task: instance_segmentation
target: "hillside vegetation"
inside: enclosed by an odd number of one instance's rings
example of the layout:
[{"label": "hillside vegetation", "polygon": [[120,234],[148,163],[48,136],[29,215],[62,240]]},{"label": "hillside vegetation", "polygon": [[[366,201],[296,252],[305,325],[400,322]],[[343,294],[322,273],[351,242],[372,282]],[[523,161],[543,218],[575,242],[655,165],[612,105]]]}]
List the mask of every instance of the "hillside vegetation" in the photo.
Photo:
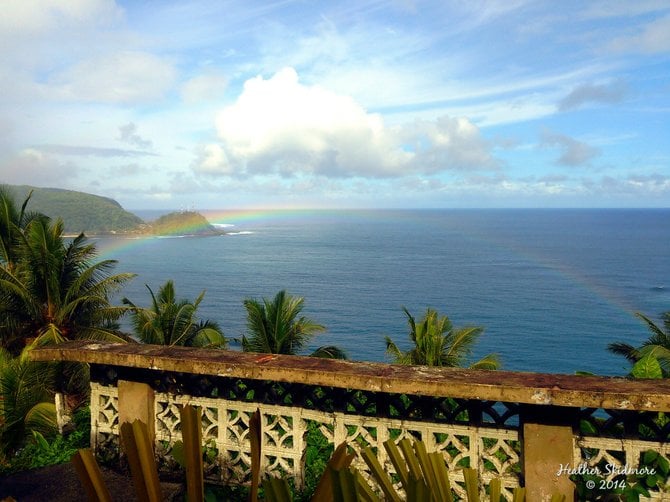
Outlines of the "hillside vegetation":
[{"label": "hillside vegetation", "polygon": [[27,208],[28,212],[37,212],[45,214],[53,219],[60,218],[64,221],[66,233],[75,234],[83,232],[89,235],[96,234],[123,234],[166,235],[187,235],[198,236],[221,235],[223,232],[212,226],[204,216],[194,211],[182,211],[169,213],[151,222],[146,222],[136,215],[126,210],[116,201],[109,198],[82,192],[53,188],[45,188],[22,185],[4,185],[13,193],[15,201],[20,205],[32,190],[32,195]]},{"label": "hillside vegetation", "polygon": [[34,187],[22,185],[14,186],[7,186],[14,194],[16,200],[22,202],[32,189],[33,193],[27,209],[31,211],[41,212],[54,219],[61,218],[65,224],[65,231],[69,233],[76,233],[85,232],[89,234],[102,233],[129,232],[141,232],[144,226],[144,221],[136,215],[123,209],[119,203],[112,199],[91,194],[63,189]]},{"label": "hillside vegetation", "polygon": [[200,213],[192,211],[181,211],[167,214],[150,223],[151,233],[159,235],[192,235],[196,236],[219,235],[223,233],[210,224],[208,220]]}]

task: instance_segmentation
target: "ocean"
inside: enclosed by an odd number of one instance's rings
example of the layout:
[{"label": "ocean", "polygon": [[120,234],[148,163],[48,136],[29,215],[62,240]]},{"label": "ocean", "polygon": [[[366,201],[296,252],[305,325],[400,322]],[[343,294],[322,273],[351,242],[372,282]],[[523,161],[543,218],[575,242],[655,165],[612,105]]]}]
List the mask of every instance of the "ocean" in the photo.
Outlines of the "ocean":
[{"label": "ocean", "polygon": [[[485,329],[473,350],[473,360],[493,351],[499,354],[504,369],[560,373],[587,371],[607,375],[622,375],[630,371],[627,361],[606,351],[609,343],[621,340],[636,345],[649,336],[646,326],[633,315],[638,311],[657,320],[662,312],[670,310],[670,209],[513,209],[497,210],[203,211],[210,221],[229,233],[218,237],[127,238],[121,237],[95,238],[100,257],[119,260],[115,272],[133,272],[139,275],[120,293],[138,304],[149,305],[148,285],[155,291],[169,279],[174,280],[178,297],[193,300],[203,289],[207,292],[198,312],[201,318],[218,321],[227,337],[240,339],[245,329],[244,298],[272,297],[281,289],[305,298],[304,314],[329,328],[313,340],[309,350],[321,345],[338,344],[353,360],[386,361],[384,337],[391,336],[403,349],[409,346],[404,306],[419,319],[429,306],[448,316],[455,326],[478,325]],[[135,212],[147,221],[165,213]]]}]

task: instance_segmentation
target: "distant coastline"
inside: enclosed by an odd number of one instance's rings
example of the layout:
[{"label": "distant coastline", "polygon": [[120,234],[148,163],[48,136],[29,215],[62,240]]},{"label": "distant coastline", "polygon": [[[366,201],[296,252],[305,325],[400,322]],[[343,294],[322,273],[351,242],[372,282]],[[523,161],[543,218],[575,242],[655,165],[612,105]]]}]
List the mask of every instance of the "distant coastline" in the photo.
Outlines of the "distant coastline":
[{"label": "distant coastline", "polygon": [[3,185],[12,192],[19,206],[28,198],[27,211],[39,212],[53,219],[61,219],[65,226],[64,236],[75,237],[82,232],[88,236],[137,236],[158,235],[213,236],[225,234],[224,231],[214,226],[201,214],[195,211],[176,211],[160,214],[155,220],[146,221],[136,214],[125,209],[114,199],[83,192],[54,188],[37,187],[26,185]]}]

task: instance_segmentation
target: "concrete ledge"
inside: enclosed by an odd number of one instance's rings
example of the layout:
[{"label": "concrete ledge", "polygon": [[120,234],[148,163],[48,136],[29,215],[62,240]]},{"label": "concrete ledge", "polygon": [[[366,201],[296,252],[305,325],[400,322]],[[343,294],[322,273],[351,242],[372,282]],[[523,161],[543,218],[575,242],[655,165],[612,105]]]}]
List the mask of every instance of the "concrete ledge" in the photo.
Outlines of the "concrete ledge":
[{"label": "concrete ledge", "polygon": [[332,360],[298,356],[275,355],[183,347],[171,347],[134,343],[124,344],[84,341],[73,341],[50,347],[36,348],[31,351],[31,359],[38,361],[76,361],[94,364],[145,369],[149,371],[166,371],[249,379],[287,382],[371,391],[508,402],[553,406],[600,408],[617,410],[670,411],[670,380],[630,380],[622,378],[533,373],[402,366],[379,363]]}]

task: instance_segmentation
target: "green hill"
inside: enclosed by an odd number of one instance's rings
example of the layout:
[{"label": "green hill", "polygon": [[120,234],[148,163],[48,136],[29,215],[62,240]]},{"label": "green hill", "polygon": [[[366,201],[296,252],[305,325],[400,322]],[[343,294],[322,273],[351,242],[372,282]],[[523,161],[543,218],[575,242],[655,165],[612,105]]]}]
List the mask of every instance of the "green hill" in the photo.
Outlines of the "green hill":
[{"label": "green hill", "polygon": [[63,189],[8,185],[9,189],[14,193],[17,204],[21,204],[29,192],[34,191],[26,210],[40,212],[54,219],[61,218],[64,222],[66,232],[73,233],[86,232],[87,234],[136,232],[143,231],[145,224],[143,220],[134,214],[123,209],[119,203],[112,199],[91,194]]},{"label": "green hill", "polygon": [[87,193],[55,188],[44,188],[28,186],[5,185],[14,195],[17,205],[22,204],[28,194],[32,191],[32,195],[26,210],[45,214],[53,219],[62,218],[66,233],[73,234],[83,232],[90,234],[120,234],[127,233],[151,235],[180,235],[201,236],[220,235],[224,233],[213,226],[204,216],[194,211],[182,211],[166,214],[148,224],[136,215],[123,209],[119,203],[112,199]]},{"label": "green hill", "polygon": [[150,223],[151,233],[159,235],[180,235],[199,236],[220,235],[223,233],[210,224],[204,216],[199,213],[191,211],[180,211],[170,213],[162,216]]}]

